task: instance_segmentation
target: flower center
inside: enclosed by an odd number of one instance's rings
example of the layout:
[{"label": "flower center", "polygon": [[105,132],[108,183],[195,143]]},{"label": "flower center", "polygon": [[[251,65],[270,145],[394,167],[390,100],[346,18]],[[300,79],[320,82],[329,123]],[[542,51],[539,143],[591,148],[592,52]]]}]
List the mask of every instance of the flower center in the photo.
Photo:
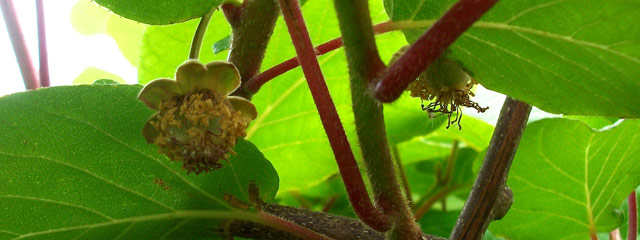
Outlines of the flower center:
[{"label": "flower center", "polygon": [[234,155],[233,148],[238,138],[246,136],[247,119],[241,117],[241,113],[233,109],[227,98],[210,91],[198,91],[163,102],[155,121],[150,121],[159,134],[154,141],[171,160],[183,162],[183,167],[189,172],[207,172],[222,167],[220,161],[229,157],[230,153]]}]

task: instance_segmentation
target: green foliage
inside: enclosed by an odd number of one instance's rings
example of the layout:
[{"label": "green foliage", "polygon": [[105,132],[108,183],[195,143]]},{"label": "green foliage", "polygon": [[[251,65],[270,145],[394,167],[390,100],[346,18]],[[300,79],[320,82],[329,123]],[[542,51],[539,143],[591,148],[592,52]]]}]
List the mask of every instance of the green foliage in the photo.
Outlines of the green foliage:
[{"label": "green foliage", "polygon": [[[549,112],[579,115],[599,115],[615,117],[640,117],[640,104],[635,104],[640,98],[640,82],[636,79],[640,74],[640,51],[637,44],[640,40],[640,26],[632,23],[640,21],[640,1],[610,1],[590,0],[584,1],[523,0],[519,1],[500,1],[479,21],[450,47],[452,57],[462,62],[478,81],[487,88],[527,102]],[[385,6],[393,21],[409,21],[425,27],[403,31],[409,42],[413,42],[457,0],[439,1],[385,0]]]},{"label": "green foliage", "polygon": [[623,199],[640,184],[640,165],[638,165],[640,150],[640,140],[638,136],[640,125],[639,120],[627,120],[612,129],[597,132],[579,121],[562,119],[545,119],[531,124],[527,126],[511,169],[508,182],[514,193],[514,203],[505,218],[492,224],[491,229],[495,235],[513,239],[530,239],[534,238],[547,239],[587,239],[591,232],[608,232],[619,226],[623,220],[618,208]]},{"label": "green foliage", "polygon": [[252,143],[242,140],[236,145],[235,152],[223,168],[207,174],[187,175],[179,163],[172,163],[153,145],[147,144],[141,134],[141,128],[152,112],[135,98],[141,86],[121,85],[85,85],[69,87],[54,87],[0,97],[0,129],[3,133],[0,143],[0,217],[0,239],[20,238],[73,239],[162,239],[190,239],[210,237],[215,233],[220,219],[251,214],[233,208],[223,198],[227,193],[241,201],[248,202],[248,185],[256,182],[263,200],[271,202],[278,189],[278,176],[272,166]]},{"label": "green foliage", "polygon": [[123,17],[136,21],[148,24],[158,25],[178,23],[203,16],[211,10],[221,4],[224,0],[192,0],[170,1],[140,0],[133,1],[123,0],[95,0],[95,2]]},{"label": "green foliage", "polygon": [[231,40],[230,35],[227,35],[227,36],[217,41],[212,45],[212,49],[214,54],[217,54],[225,50],[227,50],[230,48],[231,44]]}]

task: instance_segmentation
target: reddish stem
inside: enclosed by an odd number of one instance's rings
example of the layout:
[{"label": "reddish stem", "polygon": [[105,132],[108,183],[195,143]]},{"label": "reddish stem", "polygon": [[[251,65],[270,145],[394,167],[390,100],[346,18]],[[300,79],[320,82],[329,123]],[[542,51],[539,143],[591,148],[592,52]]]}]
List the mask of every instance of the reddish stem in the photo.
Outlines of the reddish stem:
[{"label": "reddish stem", "polygon": [[332,100],[325,82],[319,65],[297,0],[278,0],[294,46],[298,55],[298,58],[305,76],[324,128],[335,156],[342,177],[351,202],[355,212],[364,223],[379,231],[386,231],[391,227],[389,219],[375,208],[370,199],[361,175],[334,104]]},{"label": "reddish stem", "polygon": [[38,77],[37,76],[27,48],[25,40],[16,15],[15,9],[11,0],[0,0],[0,8],[2,11],[5,23],[14,51],[23,79],[26,89],[31,90],[35,89],[39,87]]},{"label": "reddish stem", "polygon": [[637,209],[636,192],[634,191],[628,196],[629,217],[628,224],[629,222],[628,235],[627,239],[630,240],[636,240],[637,238],[638,227],[637,216]]},{"label": "reddish stem", "polygon": [[[299,66],[299,63],[296,56],[285,61],[251,78],[247,83],[247,90],[252,93],[256,93],[266,82]],[[342,38],[339,37],[322,44],[314,48],[315,55],[320,56],[337,49],[343,46]],[[373,27],[375,34],[380,34],[408,27],[415,27],[415,25],[405,24],[395,24],[389,21],[378,24]]]},{"label": "reddish stem", "polygon": [[48,55],[46,39],[45,21],[44,12],[43,0],[36,0],[37,20],[38,37],[39,55],[39,65],[40,69],[39,73],[40,79],[40,87],[50,87],[50,81],[48,61]]},{"label": "reddish stem", "polygon": [[391,102],[398,98],[407,87],[409,83],[415,79],[422,72],[426,69],[428,65],[441,55],[452,43],[486,12],[499,0],[460,0],[423,35],[391,66],[385,71],[378,83],[374,83],[374,94],[375,98],[382,102]]}]

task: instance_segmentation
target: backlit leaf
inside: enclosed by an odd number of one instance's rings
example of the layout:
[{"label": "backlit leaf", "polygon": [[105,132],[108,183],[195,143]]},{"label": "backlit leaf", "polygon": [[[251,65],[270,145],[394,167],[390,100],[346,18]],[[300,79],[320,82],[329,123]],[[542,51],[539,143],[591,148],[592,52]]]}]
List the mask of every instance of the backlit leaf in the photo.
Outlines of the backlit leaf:
[{"label": "backlit leaf", "polygon": [[616,228],[621,224],[622,214],[617,210],[622,202],[640,183],[640,140],[638,133],[640,129],[640,120],[626,120],[617,126],[606,131],[596,131],[579,121],[563,119],[545,119],[528,125],[525,131],[513,163],[507,183],[514,192],[514,203],[505,218],[492,224],[490,228],[495,235],[511,239],[588,239],[591,233],[608,232]]}]

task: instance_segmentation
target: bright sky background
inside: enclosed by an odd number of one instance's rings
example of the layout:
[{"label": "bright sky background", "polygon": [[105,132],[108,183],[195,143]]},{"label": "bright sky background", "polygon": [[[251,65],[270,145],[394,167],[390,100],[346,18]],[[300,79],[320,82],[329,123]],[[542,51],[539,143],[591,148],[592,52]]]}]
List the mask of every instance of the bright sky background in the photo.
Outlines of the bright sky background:
[{"label": "bright sky background", "polygon": [[[70,20],[70,12],[77,0],[50,0],[44,2],[50,75],[52,86],[71,85],[74,79],[88,67],[95,67],[115,74],[132,84],[137,83],[137,71],[123,56],[112,38],[104,34],[99,34],[91,36],[86,36],[79,33],[72,27]],[[4,19],[0,18],[0,70],[2,77],[0,84],[0,96],[26,90],[24,85],[7,32]],[[38,55],[35,0],[15,0],[13,2],[36,69],[38,69]],[[492,106],[486,113],[478,114],[472,109],[466,109],[465,114],[480,118],[492,124],[496,123],[503,100],[505,96],[479,87],[475,92],[478,97],[474,98],[482,106]],[[530,118],[532,120],[552,116],[534,108]]]},{"label": "bright sky background", "polygon": [[[96,67],[120,76],[128,83],[136,83],[136,69],[123,57],[114,40],[109,36],[102,34],[91,36],[84,36],[73,29],[70,20],[71,9],[76,2],[75,0],[45,0],[44,4],[50,74],[52,86],[71,85],[74,79],[88,67]],[[0,84],[0,96],[16,92],[24,91],[25,89],[3,18],[0,18],[0,70],[2,77]],[[35,0],[13,0],[14,5],[34,64],[38,70],[38,49]]]}]

